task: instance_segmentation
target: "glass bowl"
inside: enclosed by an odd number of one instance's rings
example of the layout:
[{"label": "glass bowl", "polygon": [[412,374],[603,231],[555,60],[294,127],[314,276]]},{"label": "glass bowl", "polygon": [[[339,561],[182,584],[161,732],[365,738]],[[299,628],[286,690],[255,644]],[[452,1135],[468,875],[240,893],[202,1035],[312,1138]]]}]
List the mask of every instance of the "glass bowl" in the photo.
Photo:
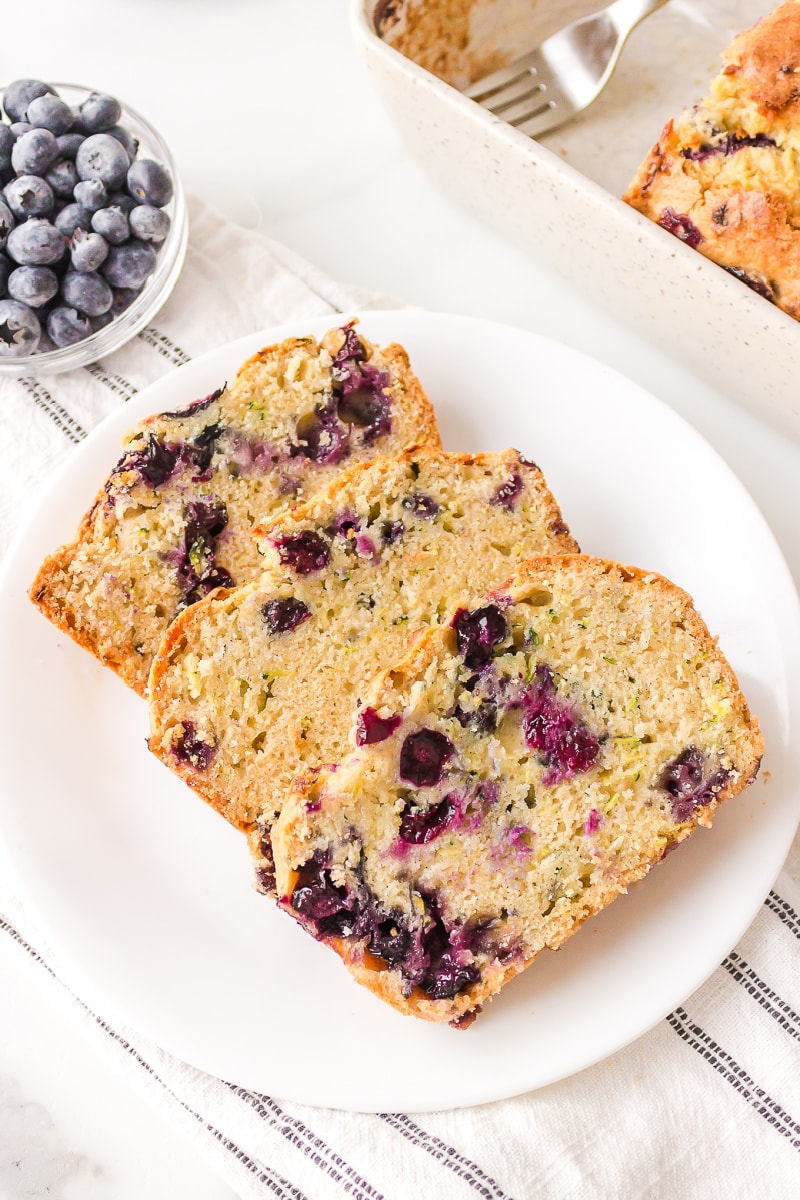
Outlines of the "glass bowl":
[{"label": "glass bowl", "polygon": [[[85,366],[118,350],[151,322],[173,291],[184,262],[188,239],[188,217],[184,193],[172,154],[164,141],[152,125],[135,110],[119,100],[122,111],[119,122],[139,141],[138,158],[154,159],[169,171],[173,184],[173,197],[164,210],[170,217],[171,227],[157,255],[155,268],[133,303],[107,325],[83,340],[65,348],[13,358],[0,358],[0,376],[54,375]],[[70,106],[82,103],[95,89],[67,83],[53,83],[56,92]]]}]

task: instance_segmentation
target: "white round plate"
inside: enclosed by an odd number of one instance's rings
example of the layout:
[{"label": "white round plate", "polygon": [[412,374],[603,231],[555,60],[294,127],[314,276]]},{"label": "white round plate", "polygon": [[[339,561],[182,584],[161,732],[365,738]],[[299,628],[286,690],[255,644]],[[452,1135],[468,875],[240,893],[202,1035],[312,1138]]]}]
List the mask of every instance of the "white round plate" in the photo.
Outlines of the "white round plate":
[{"label": "white round plate", "polygon": [[350,978],[338,958],[252,889],[246,842],[148,753],[146,704],[41,617],[25,595],[43,557],[70,536],[118,454],[121,434],[141,416],[183,405],[219,386],[257,347],[292,334],[321,334],[335,322],[326,317],[268,330],[207,354],[149,388],[108,420],[72,455],[9,556],[0,584],[0,825],[24,892],[85,1000],[112,1020],[125,1021],[179,1057],[229,1081],[288,1099],[343,1109],[417,1111],[475,1104],[520,1093],[574,1073],[637,1038],[690,994],[713,970],[751,922],[785,859],[800,812],[800,742],[797,718],[800,614],[794,586],[772,535],[742,486],[707,444],[673,412],[625,378],[566,347],[517,329],[461,317],[406,311],[363,313],[360,329],[375,342],[401,341],[435,406],[447,449],[498,450],[512,444],[541,465],[583,550],[662,572],[689,591],[731,662],[766,735],[767,757],[756,785],[721,809],[711,832],[701,830],[621,901],[591,921],[556,954],[546,954],[506,988],[467,1032],[402,1018]]}]

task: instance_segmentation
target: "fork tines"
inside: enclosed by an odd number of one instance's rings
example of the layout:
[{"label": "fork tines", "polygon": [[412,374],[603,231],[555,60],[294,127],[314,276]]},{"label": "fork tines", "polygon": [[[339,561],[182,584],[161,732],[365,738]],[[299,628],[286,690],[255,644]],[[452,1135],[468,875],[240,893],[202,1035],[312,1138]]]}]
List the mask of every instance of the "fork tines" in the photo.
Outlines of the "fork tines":
[{"label": "fork tines", "polygon": [[538,56],[530,55],[477,81],[464,90],[464,95],[476,101],[493,114],[524,132],[532,134],[537,130],[527,127],[528,121],[538,126],[538,120],[550,112],[556,102],[548,92],[547,84],[539,77]]}]

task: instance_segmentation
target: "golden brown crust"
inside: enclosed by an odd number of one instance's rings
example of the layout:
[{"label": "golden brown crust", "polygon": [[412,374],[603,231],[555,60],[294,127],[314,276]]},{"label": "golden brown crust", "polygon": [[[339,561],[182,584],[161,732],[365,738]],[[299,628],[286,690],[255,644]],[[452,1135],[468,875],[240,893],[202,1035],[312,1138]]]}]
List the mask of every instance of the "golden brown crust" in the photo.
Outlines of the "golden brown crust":
[{"label": "golden brown crust", "polygon": [[668,122],[655,146],[640,167],[622,199],[793,316],[800,319],[800,176],[796,165],[800,138],[800,2],[792,0],[737,37],[725,53],[724,71],[712,83],[710,96],[677,120]]},{"label": "golden brown crust", "polygon": [[790,0],[735,38],[723,55],[725,62],[724,75],[739,77],[741,93],[759,107],[761,111],[772,116],[784,110],[788,119],[796,121],[800,96],[800,6],[796,0]]},{"label": "golden brown crust", "polygon": [[76,542],[62,547],[45,559],[29,591],[29,597],[51,623],[68,635],[73,641],[96,657],[102,664],[115,672],[124,682],[141,696],[146,694],[146,680],[133,667],[133,645],[103,646],[93,634],[76,624],[73,611],[62,602],[61,595],[67,585],[69,570],[77,547],[88,531],[92,510],[83,518]]}]

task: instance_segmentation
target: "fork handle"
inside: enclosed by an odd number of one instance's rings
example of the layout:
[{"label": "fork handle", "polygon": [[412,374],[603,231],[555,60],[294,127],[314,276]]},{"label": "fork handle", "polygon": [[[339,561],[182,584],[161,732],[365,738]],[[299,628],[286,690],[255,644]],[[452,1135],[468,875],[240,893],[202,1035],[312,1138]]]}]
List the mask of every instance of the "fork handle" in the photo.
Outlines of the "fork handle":
[{"label": "fork handle", "polygon": [[606,9],[607,14],[613,21],[622,36],[626,36],[648,15],[664,5],[668,0],[617,0]]}]

